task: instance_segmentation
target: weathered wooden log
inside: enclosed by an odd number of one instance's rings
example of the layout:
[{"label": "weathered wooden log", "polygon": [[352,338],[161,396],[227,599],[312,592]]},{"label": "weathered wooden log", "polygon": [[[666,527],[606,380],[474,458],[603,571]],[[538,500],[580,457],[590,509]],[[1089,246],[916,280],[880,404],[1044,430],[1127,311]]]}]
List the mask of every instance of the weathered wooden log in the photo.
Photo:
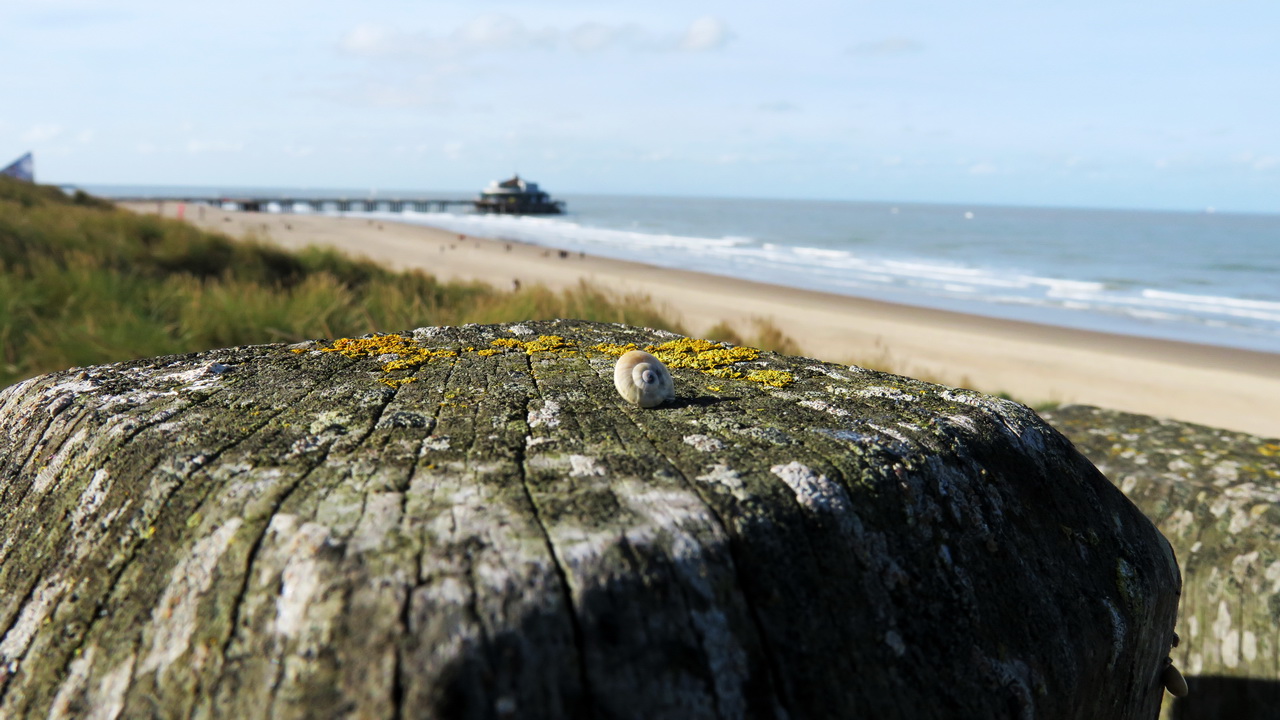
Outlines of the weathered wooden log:
[{"label": "weathered wooden log", "polygon": [[[1057,433],[1028,409],[1008,401],[867,370],[720,346],[625,326],[559,322],[421,329],[410,334],[295,346],[251,346],[72,370],[26,381],[0,392],[0,717],[881,718],[1153,718],[1164,694],[1159,679],[1171,642],[1180,581],[1172,551],[1150,522]],[[643,410],[619,398],[612,381],[614,360],[627,343],[651,347],[675,376],[677,400]]]},{"label": "weathered wooden log", "polygon": [[[1205,676],[1204,681],[1189,677],[1194,693],[1187,705],[1217,708],[1205,695],[1217,690],[1230,691],[1232,712],[1218,715],[1216,709],[1195,717],[1277,717],[1277,683],[1280,679],[1280,440],[1191,424],[1084,406],[1068,406],[1043,414],[1070,438],[1154,522],[1175,548],[1184,581],[1177,629],[1182,641],[1173,654],[1176,665],[1190,675]],[[1243,706],[1251,706],[1256,714],[1238,715]]]}]

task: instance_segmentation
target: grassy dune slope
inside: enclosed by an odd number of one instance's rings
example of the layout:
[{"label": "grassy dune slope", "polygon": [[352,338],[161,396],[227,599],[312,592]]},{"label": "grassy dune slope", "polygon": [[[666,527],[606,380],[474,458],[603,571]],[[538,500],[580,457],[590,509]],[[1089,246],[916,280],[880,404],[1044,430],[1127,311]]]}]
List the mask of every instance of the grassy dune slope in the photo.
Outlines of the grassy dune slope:
[{"label": "grassy dune slope", "polygon": [[478,284],[442,283],[422,272],[395,272],[324,249],[291,253],[256,242],[240,242],[175,221],[130,213],[82,193],[69,197],[56,188],[31,185],[0,177],[0,387],[30,376],[63,368],[251,343],[339,337],[433,325],[498,322],[569,317],[681,330],[678,324],[646,297],[618,297],[586,285],[559,294],[537,286],[509,293]]}]

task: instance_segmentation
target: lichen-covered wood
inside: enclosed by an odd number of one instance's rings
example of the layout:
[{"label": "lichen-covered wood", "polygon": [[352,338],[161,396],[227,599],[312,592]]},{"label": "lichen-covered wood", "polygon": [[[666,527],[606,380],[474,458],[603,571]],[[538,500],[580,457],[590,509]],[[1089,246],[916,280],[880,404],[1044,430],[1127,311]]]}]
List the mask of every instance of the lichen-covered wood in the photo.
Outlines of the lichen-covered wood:
[{"label": "lichen-covered wood", "polygon": [[[1171,642],[1179,582],[1175,558],[1153,525],[1057,433],[1016,403],[876,372],[696,342],[637,327],[561,322],[439,328],[353,341],[246,347],[73,370],[33,379],[0,392],[0,717],[222,717],[499,718],[1153,718],[1163,697],[1158,679]],[[676,402],[650,410],[629,404],[612,387],[614,360],[633,343],[663,358],[676,382]]]},{"label": "lichen-covered wood", "polygon": [[[1280,677],[1280,440],[1139,415],[1083,406],[1068,406],[1043,415],[1063,432],[1157,525],[1176,550],[1184,580],[1178,624],[1181,643],[1173,652],[1174,661],[1186,674],[1261,680],[1255,685],[1268,699],[1276,696],[1275,683]],[[1262,706],[1274,718],[1277,707],[1269,700]]]}]

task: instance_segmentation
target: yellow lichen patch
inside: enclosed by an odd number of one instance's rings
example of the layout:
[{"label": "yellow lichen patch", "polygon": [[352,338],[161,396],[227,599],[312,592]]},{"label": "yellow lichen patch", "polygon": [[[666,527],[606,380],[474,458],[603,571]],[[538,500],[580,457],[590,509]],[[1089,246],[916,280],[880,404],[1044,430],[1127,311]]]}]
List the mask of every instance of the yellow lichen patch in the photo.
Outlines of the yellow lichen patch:
[{"label": "yellow lichen patch", "polygon": [[754,348],[737,346],[724,346],[704,339],[682,338],[657,345],[648,346],[646,350],[650,352],[670,368],[687,368],[706,371],[727,367],[735,363],[758,359],[759,351]]},{"label": "yellow lichen patch", "polygon": [[[743,346],[729,346],[703,339],[691,338],[681,338],[656,345],[650,345],[645,348],[670,368],[682,368],[693,369],[712,376],[727,379],[743,379],[776,387],[784,387],[794,381],[794,376],[787,372],[775,370],[753,370],[745,373],[733,367],[739,363],[754,361],[759,358],[760,350]],[[602,343],[594,346],[595,350],[614,356],[619,356],[631,350],[637,349],[634,344],[622,345],[611,343]]]},{"label": "yellow lichen patch", "polygon": [[1280,455],[1280,444],[1274,443],[1265,443],[1259,447],[1259,453],[1266,457],[1274,457]]},{"label": "yellow lichen patch", "polygon": [[[568,356],[578,354],[581,350],[577,343],[557,335],[543,335],[531,340],[500,338],[490,341],[490,347],[482,349],[467,346],[463,351],[426,348],[409,338],[395,334],[358,338],[343,338],[336,340],[328,347],[316,348],[323,352],[335,352],[348,357],[376,357],[384,360],[381,369],[383,373],[414,369],[435,359],[456,358],[462,354],[489,357],[511,350],[520,351],[530,355],[547,352]],[[791,374],[783,371],[757,369],[745,371],[734,366],[759,359],[760,351],[752,347],[731,346],[695,338],[681,338],[645,348],[670,368],[692,369],[717,378],[746,380],[781,388],[795,381]],[[640,348],[634,343],[621,344],[606,342],[592,346],[592,350],[615,357]],[[379,382],[395,389],[416,380],[412,377],[398,378],[379,378]],[[716,391],[721,391],[720,386],[710,386]],[[292,352],[306,352],[295,348]],[[397,356],[388,360],[387,355]]]},{"label": "yellow lichen patch", "polygon": [[682,338],[657,345],[651,345],[645,348],[670,368],[684,368],[693,369],[717,377],[728,379],[740,379],[744,377],[743,373],[733,368],[734,364],[758,359],[759,351],[753,348],[737,346],[726,346],[703,339]]},{"label": "yellow lichen patch", "polygon": [[491,345],[495,347],[503,347],[519,349],[531,355],[537,352],[559,351],[563,354],[575,354],[578,345],[557,335],[542,335],[535,340],[524,341],[508,338],[500,338],[492,341]]},{"label": "yellow lichen patch", "polygon": [[793,382],[795,378],[792,374],[784,371],[766,369],[750,371],[747,375],[747,380],[775,387],[781,388]]},{"label": "yellow lichen patch", "polygon": [[630,351],[639,349],[635,343],[628,343],[624,345],[606,342],[593,346],[593,349],[602,353],[616,357],[618,357]]},{"label": "yellow lichen patch", "polygon": [[450,349],[434,349],[422,347],[412,340],[399,335],[378,335],[366,338],[342,338],[335,340],[331,346],[319,348],[323,352],[335,352],[348,357],[381,357],[387,355],[398,355],[396,359],[385,362],[382,367],[383,372],[411,369],[437,358],[450,358],[457,357],[458,353]]},{"label": "yellow lichen patch", "polygon": [[414,341],[399,335],[377,335],[366,338],[342,338],[335,340],[329,348],[319,348],[323,352],[336,352],[348,357],[373,356],[378,356],[386,354],[400,354],[411,353],[422,349]]},{"label": "yellow lichen patch", "polygon": [[411,369],[416,367],[435,358],[448,358],[457,357],[458,353],[452,350],[434,350],[423,348],[418,348],[412,351],[402,354],[400,358],[385,363],[382,368],[383,372],[390,372],[398,370]]},{"label": "yellow lichen patch", "polygon": [[743,373],[728,367],[723,367],[721,368],[715,368],[708,370],[703,370],[704,373],[715,377],[727,379],[741,379],[745,377]]},{"label": "yellow lichen patch", "polygon": [[532,354],[536,352],[544,352],[560,350],[576,350],[577,346],[574,342],[566,340],[562,337],[557,335],[543,335],[536,340],[525,343],[525,348],[527,353]]}]

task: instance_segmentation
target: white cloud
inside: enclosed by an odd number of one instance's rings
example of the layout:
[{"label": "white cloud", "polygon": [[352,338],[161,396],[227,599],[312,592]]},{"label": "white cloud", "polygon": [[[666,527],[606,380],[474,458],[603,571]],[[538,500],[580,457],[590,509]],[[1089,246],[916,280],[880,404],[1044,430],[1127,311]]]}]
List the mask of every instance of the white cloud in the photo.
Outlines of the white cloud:
[{"label": "white cloud", "polygon": [[447,35],[435,35],[426,31],[402,31],[375,24],[361,24],[346,33],[338,43],[339,50],[347,54],[365,57],[446,57],[478,52],[549,48],[555,45],[559,33],[552,28],[532,29],[516,18],[499,14],[486,14],[464,23]]},{"label": "white cloud", "polygon": [[32,127],[22,135],[22,140],[31,143],[35,143],[46,142],[57,138],[63,133],[63,129],[60,125],[44,124],[40,124]]},{"label": "white cloud", "polygon": [[534,28],[512,16],[500,14],[486,14],[473,19],[444,34],[421,31],[404,31],[381,25],[365,23],[355,26],[339,39],[336,47],[344,54],[369,58],[442,58],[490,52],[533,50],[552,50],[565,46],[580,53],[598,52],[615,48],[642,50],[703,52],[723,47],[733,36],[724,20],[709,16],[697,19],[682,32],[656,31],[631,23],[611,24],[594,22],[582,23],[568,28],[546,27]]},{"label": "white cloud", "polygon": [[554,29],[531,30],[518,20],[505,15],[489,14],[477,18],[465,24],[453,33],[453,37],[464,49],[485,50],[499,50],[520,49],[532,47],[549,47],[555,44],[558,34]]},{"label": "white cloud", "polygon": [[698,52],[717,49],[724,46],[731,39],[732,35],[725,21],[711,16],[707,16],[695,20],[686,31],[679,45],[680,49],[694,52]]},{"label": "white cloud", "polygon": [[923,50],[924,46],[917,41],[901,37],[894,37],[873,41],[869,41],[858,43],[849,47],[847,53],[852,55],[867,56],[880,56],[899,55],[915,53]]},{"label": "white cloud", "polygon": [[382,27],[371,24],[361,24],[349,31],[339,42],[339,47],[342,51],[357,55],[373,55],[382,54],[391,48],[391,45],[395,42],[394,33]]},{"label": "white cloud", "polygon": [[584,23],[570,30],[567,34],[570,47],[579,52],[596,52],[622,46],[641,48],[653,45],[644,29],[635,24],[611,25],[599,23]]}]

